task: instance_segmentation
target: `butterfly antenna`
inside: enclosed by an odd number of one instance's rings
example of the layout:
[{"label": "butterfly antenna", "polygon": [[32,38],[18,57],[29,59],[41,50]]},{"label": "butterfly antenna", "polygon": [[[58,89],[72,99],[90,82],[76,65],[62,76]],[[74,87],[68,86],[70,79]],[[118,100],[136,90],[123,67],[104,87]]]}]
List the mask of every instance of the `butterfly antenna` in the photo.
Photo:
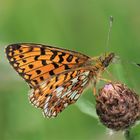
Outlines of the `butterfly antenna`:
[{"label": "butterfly antenna", "polygon": [[140,68],[140,63],[131,62],[131,64],[132,64]]},{"label": "butterfly antenna", "polygon": [[124,61],[135,66],[139,68],[140,68],[140,63],[138,63],[131,61]]},{"label": "butterfly antenna", "polygon": [[107,37],[106,46],[106,52],[108,50],[110,38],[112,28],[113,20],[114,20],[113,16],[110,16],[109,19],[109,28]]}]

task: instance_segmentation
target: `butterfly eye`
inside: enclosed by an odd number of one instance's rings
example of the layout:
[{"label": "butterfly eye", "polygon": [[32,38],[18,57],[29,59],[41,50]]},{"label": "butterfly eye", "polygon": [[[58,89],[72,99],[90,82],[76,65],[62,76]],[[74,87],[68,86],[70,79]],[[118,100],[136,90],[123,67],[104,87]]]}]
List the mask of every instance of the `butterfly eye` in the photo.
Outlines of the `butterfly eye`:
[{"label": "butterfly eye", "polygon": [[102,61],[102,65],[105,67],[109,67],[108,66],[113,60],[115,56],[115,54],[114,53],[110,53],[109,55],[105,57],[106,58]]},{"label": "butterfly eye", "polygon": [[108,60],[106,61],[104,61],[103,64],[104,67],[107,67],[109,64]]}]

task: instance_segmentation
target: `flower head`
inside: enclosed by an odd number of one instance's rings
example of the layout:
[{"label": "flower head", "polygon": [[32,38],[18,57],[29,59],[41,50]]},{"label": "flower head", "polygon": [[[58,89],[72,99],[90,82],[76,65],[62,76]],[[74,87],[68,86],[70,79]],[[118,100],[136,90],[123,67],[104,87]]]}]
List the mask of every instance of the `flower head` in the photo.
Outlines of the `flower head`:
[{"label": "flower head", "polygon": [[103,88],[99,90],[99,93],[96,98],[96,111],[99,117],[101,122],[106,126],[114,130],[122,130],[126,129],[131,126],[139,119],[140,119],[140,104],[138,95],[133,91],[126,86],[126,85],[119,83],[107,83]]}]

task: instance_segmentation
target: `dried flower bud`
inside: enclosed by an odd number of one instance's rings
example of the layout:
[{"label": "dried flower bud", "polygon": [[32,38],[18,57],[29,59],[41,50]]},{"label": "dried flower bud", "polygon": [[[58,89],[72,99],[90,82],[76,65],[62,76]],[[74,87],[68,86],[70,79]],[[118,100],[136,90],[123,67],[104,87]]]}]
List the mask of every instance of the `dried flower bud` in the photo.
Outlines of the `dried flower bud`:
[{"label": "dried flower bud", "polygon": [[138,95],[133,91],[129,89],[126,85],[119,83],[108,83],[110,84],[106,84],[103,88],[99,90],[99,95],[97,95],[96,100],[97,104],[96,105],[96,110],[101,122],[107,127],[117,131],[118,130],[123,130],[131,126],[139,119],[140,119],[140,104]]}]

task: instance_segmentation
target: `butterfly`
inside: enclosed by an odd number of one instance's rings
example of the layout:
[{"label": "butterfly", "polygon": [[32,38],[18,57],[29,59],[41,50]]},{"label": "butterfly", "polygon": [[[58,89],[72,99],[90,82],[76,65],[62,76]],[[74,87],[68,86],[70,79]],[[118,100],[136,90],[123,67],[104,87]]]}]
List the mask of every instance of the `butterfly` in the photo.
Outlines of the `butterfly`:
[{"label": "butterfly", "polygon": [[30,87],[29,98],[30,102],[36,107],[42,109],[43,113],[45,117],[52,118],[57,116],[61,112],[69,105],[75,103],[81,95],[84,89],[88,86],[90,82],[96,83],[99,77],[106,68],[112,61],[115,56],[115,53],[106,53],[98,57],[92,58],[81,53],[69,50],[46,45],[29,43],[21,43],[17,44],[12,44],[7,46],[5,51],[8,59],[13,68],[17,71],[20,76],[23,77]]}]

